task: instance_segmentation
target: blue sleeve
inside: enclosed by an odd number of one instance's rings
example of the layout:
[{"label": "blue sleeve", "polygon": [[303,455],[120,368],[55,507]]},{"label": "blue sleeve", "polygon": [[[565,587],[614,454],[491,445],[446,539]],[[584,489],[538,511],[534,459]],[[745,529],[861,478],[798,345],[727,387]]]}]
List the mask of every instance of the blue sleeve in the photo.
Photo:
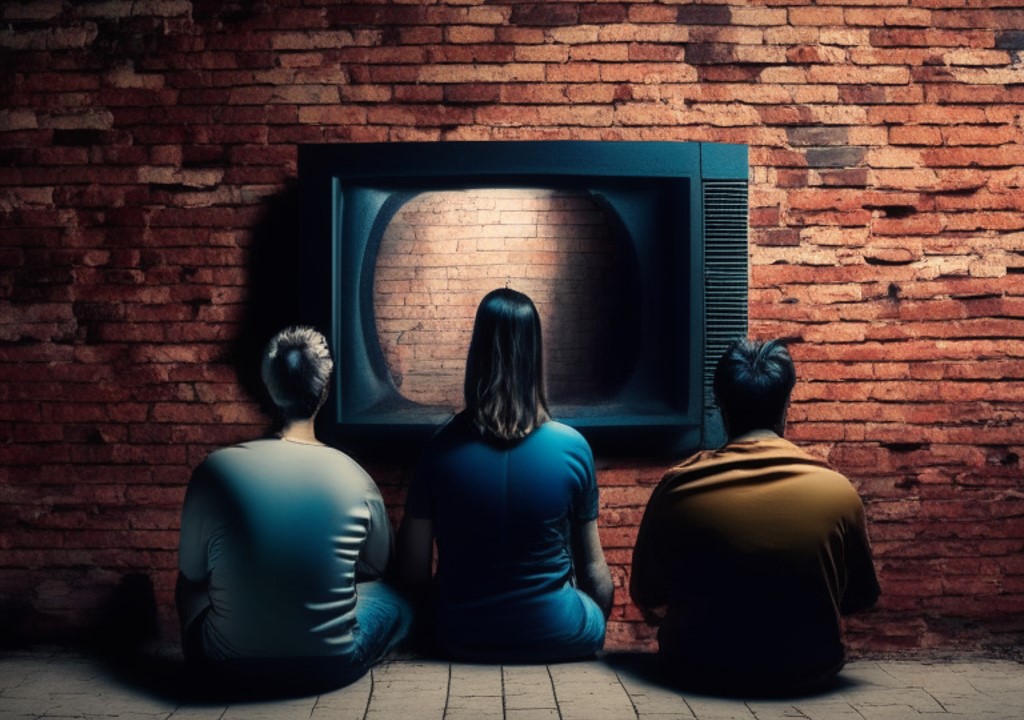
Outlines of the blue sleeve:
[{"label": "blue sleeve", "polygon": [[599,495],[592,451],[589,445],[582,436],[578,436],[578,446],[573,449],[573,463],[576,467],[579,474],[579,494],[574,509],[574,519],[579,525],[597,519],[599,514]]}]

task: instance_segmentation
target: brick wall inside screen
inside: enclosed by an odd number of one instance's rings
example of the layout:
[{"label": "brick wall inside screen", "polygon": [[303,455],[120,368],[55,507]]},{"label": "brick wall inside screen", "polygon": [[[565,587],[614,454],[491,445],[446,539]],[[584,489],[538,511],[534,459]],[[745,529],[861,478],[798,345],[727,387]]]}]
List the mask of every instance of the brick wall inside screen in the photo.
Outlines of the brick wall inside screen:
[{"label": "brick wall inside screen", "polygon": [[616,343],[616,308],[627,294],[628,241],[612,236],[611,225],[601,208],[585,195],[537,189],[479,190],[425,193],[412,200],[397,213],[383,234],[376,264],[374,292],[377,329],[392,379],[403,396],[416,402],[458,408],[462,404],[465,361],[479,299],[494,288],[507,287],[526,293],[535,303],[542,320],[548,390],[552,402],[594,401],[608,396],[625,377],[605,363]]},{"label": "brick wall inside screen", "polygon": [[[261,434],[268,426],[250,373],[260,338],[252,319],[289,320],[288,269],[294,246],[296,150],[299,143],[523,139],[714,141],[744,143],[751,149],[751,334],[791,337],[800,377],[791,413],[790,436],[850,476],[865,498],[884,594],[878,611],[849,622],[855,650],[1017,644],[1024,629],[1024,503],[1020,425],[1024,404],[1024,15],[1016,0],[866,0],[727,2],[436,2],[92,2],[5,2],[0,13],[0,594],[3,638],[73,635],[95,622],[122,579],[142,573],[153,582],[163,638],[176,639],[172,605],[179,509],[190,471],[212,448]],[[642,508],[668,460],[598,457],[602,536],[618,587],[608,647],[649,647],[651,636],[625,594],[631,548]],[[398,518],[408,467],[380,461],[369,466]],[[541,237],[525,251],[523,288],[560,263]],[[471,281],[458,276],[466,310],[482,292],[509,279],[485,273]],[[460,366],[465,331],[423,322],[457,352],[439,363]],[[406,283],[407,306],[426,261],[408,278],[378,277],[378,288]],[[476,249],[496,241],[482,221]]]}]

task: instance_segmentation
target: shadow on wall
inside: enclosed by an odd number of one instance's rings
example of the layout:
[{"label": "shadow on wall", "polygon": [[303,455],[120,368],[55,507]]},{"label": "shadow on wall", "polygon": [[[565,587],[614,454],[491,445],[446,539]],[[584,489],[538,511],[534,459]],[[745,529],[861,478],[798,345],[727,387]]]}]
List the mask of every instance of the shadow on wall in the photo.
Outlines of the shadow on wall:
[{"label": "shadow on wall", "polygon": [[30,645],[33,614],[33,608],[28,599],[21,597],[5,597],[0,599],[0,650],[24,647]]},{"label": "shadow on wall", "polygon": [[148,574],[134,571],[123,576],[100,608],[96,622],[86,635],[86,644],[96,652],[108,656],[134,656],[158,637],[157,605],[153,583]]},{"label": "shadow on wall", "polygon": [[158,638],[158,619],[156,598],[153,583],[149,575],[143,572],[132,572],[124,574],[116,584],[105,590],[91,620],[76,629],[71,629],[39,613],[27,597],[0,599],[0,650],[28,648],[40,641],[63,645],[82,646],[102,656],[118,656],[135,655]]},{"label": "shadow on wall", "polygon": [[260,377],[260,360],[264,347],[271,337],[282,328],[300,321],[299,286],[300,248],[297,232],[299,217],[297,188],[292,182],[282,192],[267,199],[263,215],[252,230],[246,263],[248,292],[238,333],[230,346],[230,361],[235,368],[240,384],[268,415],[275,416],[274,410]]}]

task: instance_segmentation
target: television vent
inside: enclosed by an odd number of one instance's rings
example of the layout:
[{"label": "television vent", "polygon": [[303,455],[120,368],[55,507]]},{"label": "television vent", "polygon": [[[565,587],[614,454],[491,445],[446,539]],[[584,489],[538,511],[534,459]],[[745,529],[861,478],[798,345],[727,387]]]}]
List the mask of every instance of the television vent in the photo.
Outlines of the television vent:
[{"label": "television vent", "polygon": [[704,370],[705,408],[713,407],[712,381],[717,361],[731,341],[747,334],[748,300],[748,187],[746,180],[705,180],[703,186],[704,238],[704,341],[705,345]]}]

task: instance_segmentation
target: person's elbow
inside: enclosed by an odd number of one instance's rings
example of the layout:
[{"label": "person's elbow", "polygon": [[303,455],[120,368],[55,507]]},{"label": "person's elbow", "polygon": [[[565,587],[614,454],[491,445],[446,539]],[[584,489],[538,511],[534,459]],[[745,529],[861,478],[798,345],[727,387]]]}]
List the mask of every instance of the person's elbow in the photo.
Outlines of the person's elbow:
[{"label": "person's elbow", "polygon": [[396,581],[402,589],[415,594],[421,593],[430,583],[432,576],[433,550],[433,529],[431,520],[405,517],[399,531]]},{"label": "person's elbow", "polygon": [[581,589],[595,601],[602,611],[605,617],[609,617],[612,608],[614,595],[614,585],[607,562],[599,561],[586,564],[581,581]]},{"label": "person's elbow", "polygon": [[667,605],[663,590],[659,587],[656,592],[653,588],[648,587],[649,583],[643,583],[640,579],[640,574],[635,564],[630,579],[629,590],[630,598],[635,606],[639,609],[644,620],[648,625],[657,626],[663,623],[666,615]]},{"label": "person's elbow", "polygon": [[871,609],[876,605],[881,593],[879,587],[876,583],[874,586],[863,591],[855,593],[848,592],[843,595],[840,605],[840,613],[845,616],[861,613]]}]

